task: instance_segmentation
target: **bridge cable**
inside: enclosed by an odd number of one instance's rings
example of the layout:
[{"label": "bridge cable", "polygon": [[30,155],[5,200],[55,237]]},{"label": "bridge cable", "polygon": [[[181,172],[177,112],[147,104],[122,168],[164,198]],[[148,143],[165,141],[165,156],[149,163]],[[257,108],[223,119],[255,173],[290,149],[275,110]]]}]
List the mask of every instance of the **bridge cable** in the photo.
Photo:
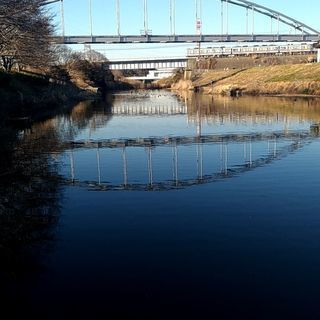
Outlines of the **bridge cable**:
[{"label": "bridge cable", "polygon": [[117,25],[117,33],[119,37],[121,33],[120,28],[120,0],[116,0],[116,9]]},{"label": "bridge cable", "polygon": [[65,26],[64,11],[64,5],[63,0],[60,1],[60,5],[61,21],[61,28],[62,36],[64,39],[65,35]]},{"label": "bridge cable", "polygon": [[92,13],[92,0],[89,0],[89,21],[90,35],[92,39],[93,36],[93,28]]}]

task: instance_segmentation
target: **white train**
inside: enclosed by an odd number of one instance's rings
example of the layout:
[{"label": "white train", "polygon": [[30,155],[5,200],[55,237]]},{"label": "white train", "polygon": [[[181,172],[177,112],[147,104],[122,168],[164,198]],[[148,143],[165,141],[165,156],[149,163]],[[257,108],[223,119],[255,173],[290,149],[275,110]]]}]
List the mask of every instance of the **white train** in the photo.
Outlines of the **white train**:
[{"label": "white train", "polygon": [[201,48],[199,53],[199,48],[187,49],[187,57],[194,57],[203,56],[208,57],[239,56],[262,55],[272,55],[295,54],[311,54],[316,52],[316,49],[314,48],[312,43],[297,43],[297,44],[265,45],[242,46],[228,47],[213,47]]}]

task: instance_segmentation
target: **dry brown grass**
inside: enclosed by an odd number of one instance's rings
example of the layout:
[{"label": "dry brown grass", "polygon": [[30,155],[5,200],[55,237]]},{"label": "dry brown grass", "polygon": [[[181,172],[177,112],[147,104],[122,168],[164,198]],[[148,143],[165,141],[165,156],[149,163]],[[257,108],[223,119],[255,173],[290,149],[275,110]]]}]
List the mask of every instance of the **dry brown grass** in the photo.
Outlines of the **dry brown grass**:
[{"label": "dry brown grass", "polygon": [[208,85],[210,85],[217,82],[230,77],[240,72],[242,70],[237,69],[233,69],[231,70],[225,70],[209,71],[204,73],[200,76],[197,77],[193,82],[193,86],[196,87],[202,87]]},{"label": "dry brown grass", "polygon": [[228,94],[233,90],[237,89],[246,94],[301,94],[320,95],[320,64],[299,64],[295,65],[282,65],[263,67],[257,67],[245,70],[220,81],[216,82],[214,86],[207,87],[205,91],[209,93]]}]

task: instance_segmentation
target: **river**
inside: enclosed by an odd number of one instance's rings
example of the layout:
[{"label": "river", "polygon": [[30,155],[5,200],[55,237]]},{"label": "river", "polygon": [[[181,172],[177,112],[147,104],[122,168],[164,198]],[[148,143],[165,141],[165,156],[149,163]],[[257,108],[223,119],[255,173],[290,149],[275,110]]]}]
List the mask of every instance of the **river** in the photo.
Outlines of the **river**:
[{"label": "river", "polygon": [[14,176],[1,178],[0,229],[1,234],[0,253],[1,297],[11,314],[10,320],[21,314],[43,319],[319,319],[320,255],[320,143],[319,139],[320,101],[316,99],[251,97],[232,98],[185,94],[178,95],[165,91],[130,91],[109,95],[104,102],[82,101],[69,112],[20,131],[6,154],[8,172],[14,172]]}]

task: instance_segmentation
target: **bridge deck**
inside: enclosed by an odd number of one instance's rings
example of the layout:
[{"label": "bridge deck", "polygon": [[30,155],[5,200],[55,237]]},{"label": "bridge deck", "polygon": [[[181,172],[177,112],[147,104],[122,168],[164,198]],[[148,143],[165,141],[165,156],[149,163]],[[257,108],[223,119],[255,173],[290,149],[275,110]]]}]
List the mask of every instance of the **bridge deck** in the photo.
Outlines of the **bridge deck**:
[{"label": "bridge deck", "polygon": [[306,41],[315,42],[319,41],[319,34],[254,34],[231,34],[227,35],[215,34],[211,34],[203,35],[125,35],[121,36],[113,35],[78,36],[53,37],[52,42],[56,43],[75,44],[81,44],[88,43],[95,44],[103,43],[107,44],[118,43],[163,43],[188,42],[192,43],[203,42],[285,42],[289,41],[296,42],[308,42]]}]

